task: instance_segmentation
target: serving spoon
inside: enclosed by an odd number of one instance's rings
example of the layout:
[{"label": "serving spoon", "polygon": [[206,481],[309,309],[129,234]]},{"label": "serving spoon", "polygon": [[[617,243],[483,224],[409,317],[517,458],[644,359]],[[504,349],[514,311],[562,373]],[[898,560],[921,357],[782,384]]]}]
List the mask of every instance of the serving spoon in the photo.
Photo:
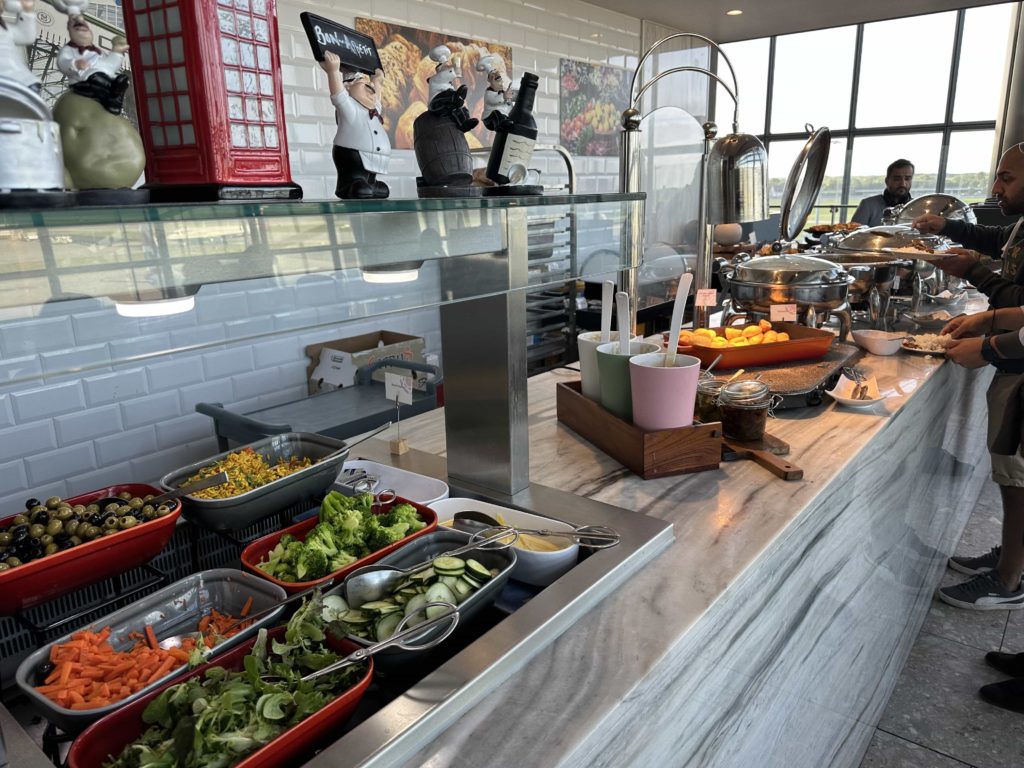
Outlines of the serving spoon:
[{"label": "serving spoon", "polygon": [[[156,507],[164,503],[198,491],[224,484],[228,481],[228,472],[221,472],[211,476],[166,492],[149,500],[144,503]],[[108,504],[115,503],[119,505],[127,504],[127,500],[115,496],[101,498],[91,503],[97,504],[102,512]]]}]

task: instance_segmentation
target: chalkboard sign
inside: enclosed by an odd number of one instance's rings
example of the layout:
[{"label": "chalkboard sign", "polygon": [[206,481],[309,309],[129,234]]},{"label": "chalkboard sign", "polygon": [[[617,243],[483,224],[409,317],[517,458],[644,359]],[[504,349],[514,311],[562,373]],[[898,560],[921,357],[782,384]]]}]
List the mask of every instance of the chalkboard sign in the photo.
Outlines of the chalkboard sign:
[{"label": "chalkboard sign", "polygon": [[374,40],[370,37],[323,17],[304,11],[300,17],[310,43],[316,61],[323,61],[325,51],[330,51],[340,56],[342,69],[363,72],[372,75],[382,64]]}]

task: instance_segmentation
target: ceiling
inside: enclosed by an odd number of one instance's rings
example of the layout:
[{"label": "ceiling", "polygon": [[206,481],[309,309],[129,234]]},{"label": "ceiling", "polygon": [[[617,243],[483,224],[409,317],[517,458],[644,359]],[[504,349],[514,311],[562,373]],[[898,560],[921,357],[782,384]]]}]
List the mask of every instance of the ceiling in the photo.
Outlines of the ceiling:
[{"label": "ceiling", "polygon": [[[637,18],[646,19],[670,26],[683,31],[703,34],[720,43],[809,30],[841,26],[862,22],[904,17],[974,6],[996,4],[990,0],[866,0],[587,0],[593,4]],[[739,16],[725,16],[725,10],[740,9],[745,12]]]}]

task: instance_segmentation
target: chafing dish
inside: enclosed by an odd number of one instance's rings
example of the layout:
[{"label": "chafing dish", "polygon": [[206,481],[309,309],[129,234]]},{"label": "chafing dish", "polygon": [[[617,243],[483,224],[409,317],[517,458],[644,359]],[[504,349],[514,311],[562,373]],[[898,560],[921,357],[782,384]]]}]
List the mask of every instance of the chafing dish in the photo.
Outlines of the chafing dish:
[{"label": "chafing dish", "polygon": [[898,225],[910,225],[917,218],[926,214],[936,215],[947,219],[960,220],[973,224],[977,221],[974,211],[967,203],[951,195],[940,193],[933,193],[913,200],[894,210],[894,223]]}]

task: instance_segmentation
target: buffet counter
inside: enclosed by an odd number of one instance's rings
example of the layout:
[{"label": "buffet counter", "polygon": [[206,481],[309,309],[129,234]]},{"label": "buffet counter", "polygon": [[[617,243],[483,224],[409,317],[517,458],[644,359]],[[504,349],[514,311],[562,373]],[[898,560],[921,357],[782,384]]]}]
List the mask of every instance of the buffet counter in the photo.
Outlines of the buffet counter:
[{"label": "buffet counter", "polygon": [[[969,372],[937,358],[900,353],[892,357],[867,356],[861,363],[889,399],[864,411],[835,405],[781,412],[768,431],[792,445],[788,459],[805,470],[803,481],[783,482],[751,462],[724,464],[717,470],[644,482],[556,421],[555,384],[578,374],[560,369],[529,381],[531,480],[672,522],[677,539],[661,555],[404,763],[408,766],[623,766],[627,765],[778,766],[858,765],[930,604],[944,564],[988,475],[984,444],[987,371]],[[402,435],[419,451],[444,454],[443,412],[436,411],[402,423]],[[309,765],[342,765],[330,748]],[[387,450],[379,445],[368,451],[383,459]]]}]

